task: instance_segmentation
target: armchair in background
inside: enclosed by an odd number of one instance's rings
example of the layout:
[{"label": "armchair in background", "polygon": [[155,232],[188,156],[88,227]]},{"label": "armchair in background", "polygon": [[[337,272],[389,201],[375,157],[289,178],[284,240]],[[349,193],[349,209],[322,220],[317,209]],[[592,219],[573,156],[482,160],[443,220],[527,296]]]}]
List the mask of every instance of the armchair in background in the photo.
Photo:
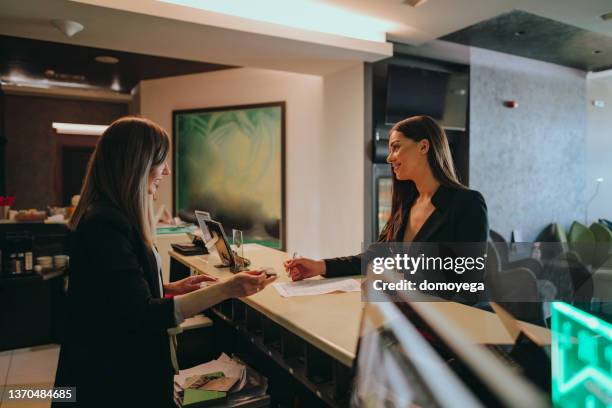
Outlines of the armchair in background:
[{"label": "armchair in background", "polygon": [[[564,227],[558,223],[551,223],[540,232],[537,237],[535,242],[547,243],[543,248],[542,259],[552,259],[557,257],[565,259],[570,251],[569,250],[569,242]],[[578,254],[573,254],[573,256]]]},{"label": "armchair in background", "polygon": [[[530,257],[530,254],[526,257],[513,260],[510,259],[510,244],[505,240],[503,236],[494,230],[490,230],[490,237],[494,244],[498,254],[502,270],[506,270],[515,268],[524,267],[529,269],[534,273],[536,277],[541,277],[543,272],[543,266],[541,261]],[[522,247],[528,247],[524,243]],[[521,242],[516,244],[521,245]]]},{"label": "armchair in background", "polygon": [[599,223],[604,225],[605,226],[610,230],[612,231],[612,221],[608,220],[609,219],[600,218],[598,221]]},{"label": "armchair in background", "polygon": [[596,266],[593,273],[594,298],[602,302],[610,304],[612,297],[612,260],[610,252],[612,251],[612,232],[608,226],[612,226],[609,220],[600,219],[598,224],[591,225],[591,228],[597,240],[595,252],[595,260]]},{"label": "armchair in background", "polygon": [[593,265],[595,251],[594,250],[596,241],[593,232],[587,227],[579,222],[575,221],[570,225],[569,238],[570,248],[577,253],[584,264],[589,265]]},{"label": "armchair in background", "polygon": [[603,224],[599,223],[593,223],[589,228],[595,239],[595,243],[593,253],[593,261],[592,263],[594,272],[602,266],[610,262],[612,250],[612,233],[610,229]]},{"label": "armchair in background", "polygon": [[538,235],[537,242],[543,242],[541,263],[543,267],[541,274],[537,275],[538,279],[550,281],[556,287],[559,299],[563,299],[571,303],[582,302],[590,302],[593,296],[594,284],[590,266],[583,259],[583,255],[592,261],[593,256],[588,254],[594,249],[594,240],[593,233],[582,224],[575,222],[572,226],[569,238],[561,224],[557,223],[551,223]]},{"label": "armchair in background", "polygon": [[501,259],[495,243],[490,240],[487,243],[487,256],[485,276],[485,281],[489,294],[490,299],[499,304],[507,310],[518,319],[542,325],[544,321],[544,316],[541,298],[538,287],[538,281],[534,273],[529,269],[525,267],[519,267],[508,269],[503,269]]}]

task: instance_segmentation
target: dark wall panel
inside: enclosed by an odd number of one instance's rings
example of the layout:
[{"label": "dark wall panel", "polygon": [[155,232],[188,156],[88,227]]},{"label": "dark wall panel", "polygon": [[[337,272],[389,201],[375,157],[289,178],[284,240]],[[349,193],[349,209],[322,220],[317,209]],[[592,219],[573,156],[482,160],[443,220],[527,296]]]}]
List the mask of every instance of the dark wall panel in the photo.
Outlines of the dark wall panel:
[{"label": "dark wall panel", "polygon": [[57,141],[51,126],[53,122],[62,122],[106,125],[128,113],[128,105],[124,103],[116,103],[17,95],[4,95],[4,135],[6,139],[5,163],[4,164],[6,193],[16,195],[15,209],[32,208],[45,209],[47,204],[56,205],[62,201],[61,197],[56,197],[55,185]]},{"label": "dark wall panel", "polygon": [[0,195],[4,196],[6,194],[5,189],[6,191],[6,176],[5,178],[6,167],[4,164],[6,161],[6,155],[5,151],[6,139],[4,123],[5,110],[4,107],[5,100],[5,96],[1,88],[0,90]]}]

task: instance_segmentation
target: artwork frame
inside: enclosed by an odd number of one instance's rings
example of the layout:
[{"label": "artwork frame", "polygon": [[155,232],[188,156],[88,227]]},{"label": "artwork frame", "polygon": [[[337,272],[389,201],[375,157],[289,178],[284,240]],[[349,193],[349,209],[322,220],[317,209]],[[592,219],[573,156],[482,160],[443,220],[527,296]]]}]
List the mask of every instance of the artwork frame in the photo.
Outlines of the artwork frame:
[{"label": "artwork frame", "polygon": [[[226,230],[230,235],[233,227],[245,232],[245,242],[254,242],[282,250],[286,250],[286,103],[282,101],[264,103],[220,106],[190,109],[172,110],[173,181],[172,186],[174,216],[182,211],[188,213],[195,209],[210,211],[213,218],[223,223]],[[251,162],[261,163],[254,171],[262,176],[256,178],[263,190],[273,194],[247,194],[244,199],[235,197],[242,192],[230,187],[242,185],[244,189],[253,189],[253,183],[244,184],[242,179],[229,179],[235,168],[241,167],[242,162],[237,159],[236,146],[242,146],[241,150]],[[190,169],[198,166],[191,150],[194,144],[203,155],[201,164],[197,174],[206,174],[208,162],[215,164],[213,168],[216,172],[220,166],[225,169],[224,175],[229,176],[225,189],[220,187],[213,192],[207,187],[198,186],[197,195],[191,192],[196,177]],[[229,215],[230,210],[223,208],[228,196],[232,198],[230,208],[243,205],[242,209],[233,212],[246,218],[250,210],[262,208],[257,214],[265,212],[269,218],[262,229],[259,221],[251,228],[244,228],[251,223],[247,220],[237,220]],[[262,143],[265,156],[273,156],[271,160],[262,161]],[[238,139],[246,140],[245,135],[251,138],[245,143],[231,143]],[[223,131],[217,127],[211,132],[211,126],[222,123]],[[199,181],[195,183],[210,184],[210,180]],[[242,172],[242,176],[251,177],[250,167],[248,174]],[[195,131],[187,122],[194,121]],[[226,152],[225,158],[220,152]],[[261,216],[254,216],[257,221]]]}]

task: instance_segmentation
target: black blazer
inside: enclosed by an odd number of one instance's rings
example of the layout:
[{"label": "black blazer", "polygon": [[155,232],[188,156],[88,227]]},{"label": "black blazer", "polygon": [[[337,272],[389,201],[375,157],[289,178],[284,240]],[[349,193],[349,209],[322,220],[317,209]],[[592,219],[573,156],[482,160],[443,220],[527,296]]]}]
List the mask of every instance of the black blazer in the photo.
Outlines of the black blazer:
[{"label": "black blazer", "polygon": [[[435,209],[415,236],[412,242],[435,242],[444,243],[467,242],[482,242],[485,246],[483,246],[483,253],[486,248],[486,243],[488,236],[488,224],[487,209],[485,201],[481,194],[474,190],[440,186],[431,199]],[[361,254],[354,256],[325,259],[326,267],[326,277],[332,277],[352,275],[357,275],[361,273]],[[402,225],[393,242],[402,242],[409,217],[410,210],[417,196],[416,190],[414,190],[405,207],[402,217]]]},{"label": "black blazer", "polygon": [[71,237],[70,266],[65,338],[61,346],[55,386],[76,386],[77,404],[70,403],[66,406],[139,406],[170,406],[172,399],[173,368],[171,363],[169,339],[167,329],[175,325],[174,300],[160,298],[158,270],[153,253],[144,243],[122,212],[107,200],[100,200],[89,208]]}]

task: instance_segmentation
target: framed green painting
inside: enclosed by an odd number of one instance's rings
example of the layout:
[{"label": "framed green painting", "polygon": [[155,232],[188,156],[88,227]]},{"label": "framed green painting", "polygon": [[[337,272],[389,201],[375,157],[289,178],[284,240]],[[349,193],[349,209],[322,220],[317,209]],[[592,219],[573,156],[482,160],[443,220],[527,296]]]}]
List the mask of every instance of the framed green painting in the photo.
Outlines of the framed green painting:
[{"label": "framed green painting", "polygon": [[259,104],[173,111],[173,189],[174,211],[184,218],[195,220],[194,210],[208,211],[212,218],[223,224],[227,234],[231,237],[231,229],[239,229],[243,231],[244,242],[253,242],[279,249],[285,249],[285,102],[274,102]]}]

